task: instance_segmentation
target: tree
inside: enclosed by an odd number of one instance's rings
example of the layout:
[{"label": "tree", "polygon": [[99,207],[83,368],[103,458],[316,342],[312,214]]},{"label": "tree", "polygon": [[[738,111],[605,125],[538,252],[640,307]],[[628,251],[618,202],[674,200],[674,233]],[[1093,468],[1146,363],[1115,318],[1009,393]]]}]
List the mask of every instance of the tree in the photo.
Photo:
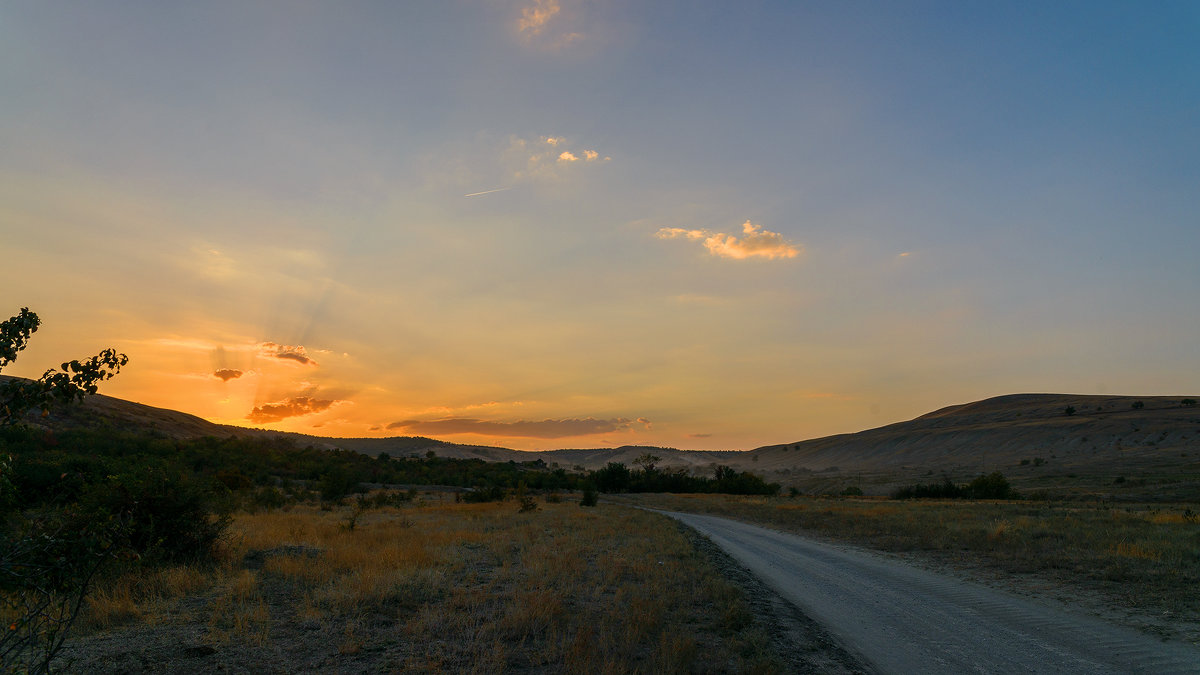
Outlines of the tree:
[{"label": "tree", "polygon": [[1186,398],[1181,401],[1181,405],[1184,407],[1195,407],[1197,404],[1197,400],[1190,398]]},{"label": "tree", "polygon": [[[128,361],[128,357],[110,348],[84,361],[74,360],[62,363],[59,370],[49,369],[37,380],[14,379],[0,386],[0,425],[18,424],[29,410],[40,408],[45,416],[53,402],[68,403],[97,392],[99,383],[116,375]],[[0,369],[10,364],[26,346],[31,336],[40,326],[40,318],[27,308],[22,308],[19,313],[0,324]]]},{"label": "tree", "polygon": [[646,474],[650,474],[654,472],[656,468],[656,464],[662,459],[646,451],[632,462],[635,464],[641,466],[643,470]]},{"label": "tree", "polygon": [[[72,513],[19,517],[9,512],[19,506],[11,499],[10,458],[0,458],[0,512],[5,535],[0,539],[0,596],[5,614],[14,618],[0,637],[0,666],[6,672],[47,673],[80,609],[91,580],[109,556],[119,524],[111,527],[94,527],[87,517]],[[99,382],[113,377],[128,361],[128,357],[110,348],[87,360],[63,362],[59,371],[48,369],[38,380],[14,379],[0,385],[0,426],[19,424],[30,410],[41,408],[44,417],[53,402],[71,402],[97,392]],[[18,314],[0,323],[0,370],[14,361],[41,324],[38,315],[23,307]]]}]

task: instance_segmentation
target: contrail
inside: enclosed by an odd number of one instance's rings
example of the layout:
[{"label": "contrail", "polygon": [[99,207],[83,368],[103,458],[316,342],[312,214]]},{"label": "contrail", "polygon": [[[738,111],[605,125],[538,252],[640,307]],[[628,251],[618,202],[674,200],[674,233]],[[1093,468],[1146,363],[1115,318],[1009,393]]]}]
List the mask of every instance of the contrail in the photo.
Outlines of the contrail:
[{"label": "contrail", "polygon": [[506,187],[505,188],[501,188],[484,191],[473,193],[467,194],[463,197],[470,197],[483,195],[498,192],[508,190],[512,188]]}]

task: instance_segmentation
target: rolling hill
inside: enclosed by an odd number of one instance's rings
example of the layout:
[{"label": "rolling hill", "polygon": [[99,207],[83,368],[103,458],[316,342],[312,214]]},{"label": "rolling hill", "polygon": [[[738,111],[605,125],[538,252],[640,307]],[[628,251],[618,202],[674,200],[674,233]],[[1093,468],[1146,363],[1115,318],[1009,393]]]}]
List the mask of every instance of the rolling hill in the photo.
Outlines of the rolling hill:
[{"label": "rolling hill", "polygon": [[1137,397],[1054,394],[1014,394],[946,407],[910,420],[860,432],[761,447],[750,451],[694,451],[642,446],[530,452],[498,447],[456,444],[423,437],[331,438],[214,424],[193,415],[99,395],[72,406],[54,410],[48,418],[30,417],[30,423],[56,428],[108,426],[125,429],[142,429],[174,438],[246,436],[289,437],[302,446],[346,449],[373,455],[411,456],[433,452],[442,457],[477,458],[487,461],[543,461],[569,468],[597,469],[612,461],[629,465],[646,452],[659,457],[662,468],[683,467],[705,474],[717,463],[759,473],[771,480],[811,490],[827,491],[852,482],[877,493],[908,479],[944,474],[957,480],[997,469],[1031,486],[1052,476],[1074,478],[1093,476],[1097,482],[1125,474],[1195,476],[1200,486],[1200,406],[1183,404],[1198,397],[1168,396]]}]

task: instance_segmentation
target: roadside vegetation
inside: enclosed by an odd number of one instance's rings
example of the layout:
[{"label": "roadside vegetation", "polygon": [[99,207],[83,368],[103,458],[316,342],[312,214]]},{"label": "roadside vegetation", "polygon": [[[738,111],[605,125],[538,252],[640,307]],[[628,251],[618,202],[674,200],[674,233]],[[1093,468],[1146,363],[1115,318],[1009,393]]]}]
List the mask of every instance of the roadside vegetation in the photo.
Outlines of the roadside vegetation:
[{"label": "roadside vegetation", "polygon": [[1174,620],[1200,622],[1200,515],[1195,504],[1147,505],[1039,501],[951,500],[815,497],[754,497],[714,495],[633,495],[620,498],[624,502],[661,509],[713,514],[886,551],[913,553],[959,567],[999,570],[1007,574],[1049,581],[1069,589],[1082,587],[1098,591],[1118,607],[1131,608]]},{"label": "roadside vegetation", "polygon": [[172,664],[173,672],[212,672],[222,667],[284,672],[556,672],[581,673],[676,672],[781,672],[785,670],[738,590],[725,581],[672,521],[659,515],[612,505],[583,510],[577,502],[540,500],[537,509],[522,514],[515,500],[478,504],[456,503],[446,494],[426,493],[404,503],[358,513],[356,527],[347,527],[354,505],[322,510],[316,503],[234,515],[214,565],[170,565],[148,575],[131,571],[104,579],[89,597],[81,619],[84,634],[64,649],[64,660],[74,659],[73,672],[114,673],[141,668],[141,658]]}]

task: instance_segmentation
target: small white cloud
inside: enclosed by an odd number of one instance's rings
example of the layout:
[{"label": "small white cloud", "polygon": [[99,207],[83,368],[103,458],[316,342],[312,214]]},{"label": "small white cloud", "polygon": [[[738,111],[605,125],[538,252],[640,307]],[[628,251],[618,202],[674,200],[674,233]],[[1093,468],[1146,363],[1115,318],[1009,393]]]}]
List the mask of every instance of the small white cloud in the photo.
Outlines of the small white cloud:
[{"label": "small white cloud", "polygon": [[584,156],[587,161],[594,161],[599,157],[599,153],[593,150],[584,150]]},{"label": "small white cloud", "polygon": [[576,155],[569,151],[563,151],[558,157],[558,162],[573,162],[578,161],[579,158]]},{"label": "small white cloud", "polygon": [[556,137],[545,137],[544,142],[552,146],[556,146],[561,143],[565,142],[565,139]]}]

